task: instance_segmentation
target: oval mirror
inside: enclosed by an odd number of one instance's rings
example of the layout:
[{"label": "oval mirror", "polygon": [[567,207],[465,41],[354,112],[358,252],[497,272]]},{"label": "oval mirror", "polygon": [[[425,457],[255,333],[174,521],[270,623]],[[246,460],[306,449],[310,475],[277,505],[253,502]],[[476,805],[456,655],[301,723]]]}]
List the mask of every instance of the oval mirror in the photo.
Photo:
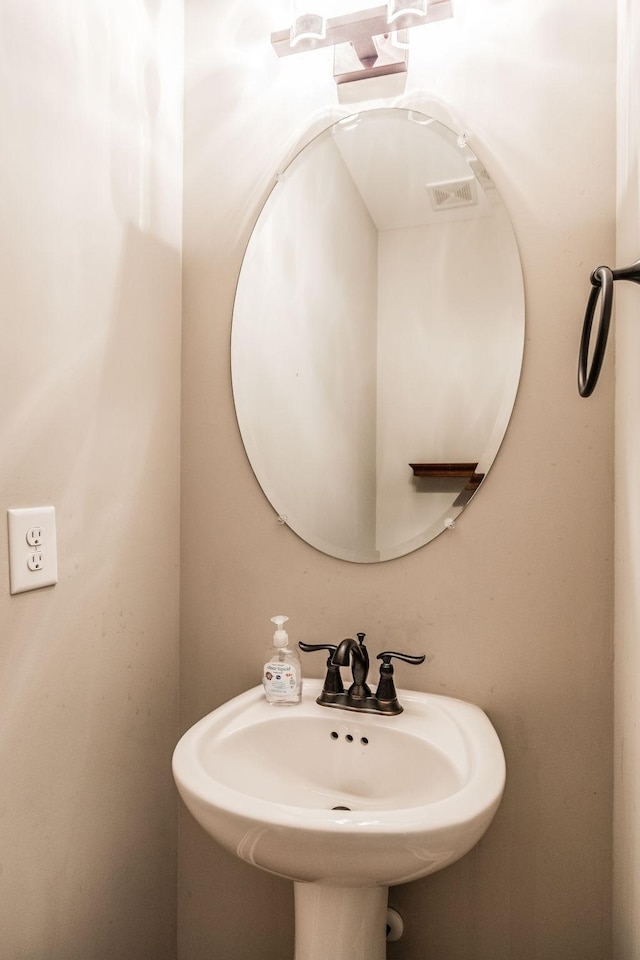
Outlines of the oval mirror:
[{"label": "oval mirror", "polygon": [[231,349],[233,390],[240,432],[255,475],[278,516],[310,545],[334,557],[357,562],[382,561],[401,556],[429,542],[451,524],[476,492],[494,460],[511,415],[520,374],[524,337],[524,302],[521,266],[511,223],[489,174],[461,136],[415,109],[385,108],[364,111],[333,124],[308,144],[277,179],[255,225],[242,264],[234,306]]}]

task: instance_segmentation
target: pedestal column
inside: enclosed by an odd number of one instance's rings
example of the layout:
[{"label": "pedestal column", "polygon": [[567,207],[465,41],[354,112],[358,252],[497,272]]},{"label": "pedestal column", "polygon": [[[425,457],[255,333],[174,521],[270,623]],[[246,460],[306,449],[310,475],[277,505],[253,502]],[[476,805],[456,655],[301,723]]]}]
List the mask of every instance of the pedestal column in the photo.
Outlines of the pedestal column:
[{"label": "pedestal column", "polygon": [[295,908],[295,949],[294,960],[386,960],[386,917],[388,893],[388,887],[348,887],[326,886],[320,884],[294,882]]}]

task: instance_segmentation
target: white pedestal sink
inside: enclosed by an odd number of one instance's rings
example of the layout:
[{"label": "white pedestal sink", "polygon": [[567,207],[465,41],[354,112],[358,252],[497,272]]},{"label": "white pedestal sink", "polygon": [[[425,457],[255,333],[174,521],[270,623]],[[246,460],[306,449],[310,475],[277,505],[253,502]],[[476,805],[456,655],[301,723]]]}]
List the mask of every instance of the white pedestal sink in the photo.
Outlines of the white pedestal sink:
[{"label": "white pedestal sink", "polygon": [[197,722],[180,740],[173,755],[174,778],[184,802],[199,824],[227,849],[247,862],[295,882],[295,960],[384,960],[387,889],[437,871],[465,855],[485,833],[500,803],[505,783],[505,761],[498,737],[488,718],[477,706],[452,698],[404,690],[397,691],[405,712],[397,716],[380,716],[323,707],[315,702],[323,684],[304,680],[302,703],[283,707],[266,703],[261,685],[233,699]]}]

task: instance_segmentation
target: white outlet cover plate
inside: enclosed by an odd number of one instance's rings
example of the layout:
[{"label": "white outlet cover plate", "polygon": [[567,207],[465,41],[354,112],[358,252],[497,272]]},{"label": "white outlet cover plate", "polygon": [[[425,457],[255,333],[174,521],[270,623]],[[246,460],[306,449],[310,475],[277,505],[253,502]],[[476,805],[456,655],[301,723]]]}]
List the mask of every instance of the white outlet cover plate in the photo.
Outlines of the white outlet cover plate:
[{"label": "white outlet cover plate", "polygon": [[[53,505],[44,507],[11,509],[7,510],[8,520],[9,564],[10,574],[10,593],[15,594],[53,585],[58,582],[57,549],[55,511]],[[42,531],[42,543],[36,547],[29,544],[27,537],[30,530],[38,526]],[[29,569],[29,556],[37,551],[42,554],[42,566],[38,569]]]}]

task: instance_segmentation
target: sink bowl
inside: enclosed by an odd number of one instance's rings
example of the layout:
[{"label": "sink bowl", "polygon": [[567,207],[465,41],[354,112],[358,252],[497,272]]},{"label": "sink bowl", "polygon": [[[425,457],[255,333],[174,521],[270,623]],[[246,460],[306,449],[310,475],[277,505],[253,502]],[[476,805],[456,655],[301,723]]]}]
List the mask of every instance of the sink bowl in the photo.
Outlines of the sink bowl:
[{"label": "sink bowl", "polygon": [[[268,704],[259,685],[206,715],[182,736],[173,755],[174,780],[187,807],[201,826],[229,851],[253,865],[296,882],[296,927],[303,911],[309,928],[308,914],[332,908],[325,898],[340,889],[340,902],[344,905],[345,890],[362,890],[357,911],[367,913],[362,903],[373,903],[372,924],[386,898],[386,888],[427,875],[457,860],[475,845],[487,829],[499,805],[505,784],[505,763],[500,741],[487,716],[477,706],[449,697],[403,690],[397,692],[405,711],[397,716],[380,716],[324,707],[315,703],[322,682],[305,679],[301,704],[284,706]],[[296,929],[296,958],[340,957],[339,947],[330,944],[325,952],[306,952]],[[372,960],[385,953],[369,943],[362,956]],[[343,955],[356,958],[360,955],[351,943]],[[379,888],[372,900],[363,888]]]}]

